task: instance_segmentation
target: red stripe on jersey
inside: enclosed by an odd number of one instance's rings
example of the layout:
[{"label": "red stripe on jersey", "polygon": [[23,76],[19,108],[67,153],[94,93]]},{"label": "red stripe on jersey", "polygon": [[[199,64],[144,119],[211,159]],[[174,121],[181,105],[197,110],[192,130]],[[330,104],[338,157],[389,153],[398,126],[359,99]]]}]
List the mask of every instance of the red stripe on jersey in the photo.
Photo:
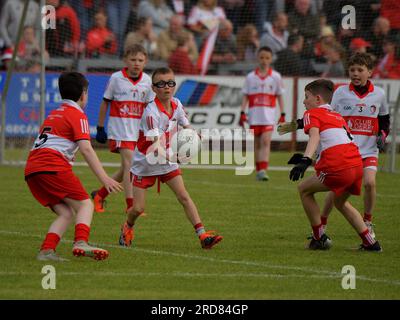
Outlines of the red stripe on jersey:
[{"label": "red stripe on jersey", "polygon": [[379,130],[379,124],[378,119],[373,117],[357,116],[344,116],[344,118],[352,134],[357,135],[363,135],[370,136],[377,135]]},{"label": "red stripe on jersey", "polygon": [[249,108],[256,107],[272,107],[272,108],[276,106],[276,95],[269,94],[265,93],[259,93],[255,94],[250,94],[248,95],[249,103]]},{"label": "red stripe on jersey", "polygon": [[129,118],[140,119],[143,113],[146,104],[144,102],[132,101],[118,101],[114,100],[111,102],[110,115],[111,117],[124,118]]},{"label": "red stripe on jersey", "polygon": [[148,149],[150,148],[153,143],[150,139],[145,136],[143,131],[139,131],[139,137],[136,145],[138,149],[142,154],[146,154]]}]

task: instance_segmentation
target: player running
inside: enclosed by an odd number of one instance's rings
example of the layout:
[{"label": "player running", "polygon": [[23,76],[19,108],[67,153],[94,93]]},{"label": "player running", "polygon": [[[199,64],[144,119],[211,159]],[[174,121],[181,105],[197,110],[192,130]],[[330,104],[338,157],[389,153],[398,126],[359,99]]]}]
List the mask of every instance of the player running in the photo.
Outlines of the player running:
[{"label": "player running", "polygon": [[[239,125],[244,127],[244,123],[248,121],[250,128],[254,130],[255,144],[256,179],[259,181],[268,181],[270,177],[265,173],[268,169],[269,163],[271,140],[275,122],[276,100],[279,103],[280,113],[279,123],[284,122],[285,118],[284,107],[282,95],[284,91],[282,82],[281,75],[270,67],[272,60],[272,50],[268,47],[261,47],[258,51],[257,55],[258,59],[258,68],[247,75],[243,89],[242,88],[243,95]],[[248,120],[245,112],[248,105]]]},{"label": "player running", "polygon": [[[109,147],[111,152],[120,154],[121,158],[121,167],[112,177],[117,181],[122,182],[125,192],[126,210],[133,206],[132,186],[130,182],[130,175],[129,171],[132,163],[133,151],[135,148],[138,138],[139,124],[144,109],[148,102],[152,101],[154,97],[151,87],[151,78],[143,71],[147,61],[147,54],[145,49],[140,45],[136,44],[125,49],[124,54],[124,62],[126,66],[120,71],[112,74],[104,94],[103,100],[100,107],[96,138],[99,143],[105,143],[109,137]],[[103,187],[98,190],[92,192],[96,212],[100,213],[105,211],[104,206],[104,201],[108,195],[107,189]],[[110,111],[108,125],[108,136],[104,129],[104,125],[108,107],[110,104]]]},{"label": "player running", "polygon": [[184,128],[190,128],[190,124],[182,105],[178,99],[173,97],[176,85],[174,73],[170,68],[158,68],[152,75],[153,89],[156,94],[155,100],[148,104],[144,112],[140,125],[139,139],[134,152],[134,160],[131,170],[132,176],[134,203],[133,207],[128,210],[127,221],[122,225],[119,243],[123,246],[130,246],[134,237],[134,227],[136,220],[145,209],[145,201],[146,189],[152,187],[157,180],[167,184],[183,207],[188,219],[193,226],[203,248],[210,249],[222,240],[222,236],[218,235],[211,231],[205,231],[196,207],[185,187],[178,164],[169,156],[169,140],[178,129],[178,125]]},{"label": "player running", "polygon": [[107,175],[90,143],[90,136],[88,120],[83,110],[86,106],[88,94],[88,82],[82,74],[75,72],[62,73],[59,79],[59,86],[60,94],[63,100],[59,107],[51,112],[40,128],[40,134],[36,139],[28,157],[25,169],[25,179],[31,192],[38,202],[52,210],[58,216],[50,227],[37,257],[38,260],[67,261],[56,254],[56,247],[68,227],[73,221],[75,215],[75,234],[73,252],[74,256],[85,256],[100,260],[106,259],[109,254],[106,250],[90,246],[88,242],[93,211],[93,205],[79,179],[73,174],[72,165],[76,153],[79,149],[92,170],[108,192],[122,191],[121,185]]},{"label": "player running", "polygon": [[330,248],[331,240],[325,233],[321,220],[320,210],[314,196],[317,192],[333,191],[333,202],[336,207],[353,227],[362,239],[360,250],[373,251],[382,251],[380,244],[374,239],[358,211],[349,203],[348,199],[351,194],[357,195],[361,194],[361,187],[363,172],[363,163],[357,147],[354,143],[346,122],[340,114],[331,110],[330,103],[334,88],[333,81],[321,79],[309,83],[305,88],[305,95],[304,104],[307,110],[304,114],[304,132],[310,136],[303,156],[294,155],[288,163],[296,164],[290,173],[290,179],[296,181],[303,177],[308,166],[312,164],[312,157],[317,151],[317,157],[315,167],[316,175],[309,177],[299,184],[298,189],[303,206],[312,227],[313,236],[309,244],[309,250],[325,250]]}]

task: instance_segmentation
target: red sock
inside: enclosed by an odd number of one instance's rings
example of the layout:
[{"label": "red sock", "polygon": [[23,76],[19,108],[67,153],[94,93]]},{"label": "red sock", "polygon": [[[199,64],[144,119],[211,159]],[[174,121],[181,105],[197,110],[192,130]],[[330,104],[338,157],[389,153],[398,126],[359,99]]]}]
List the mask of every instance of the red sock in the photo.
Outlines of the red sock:
[{"label": "red sock", "polygon": [[194,225],[194,229],[195,229],[197,235],[199,236],[204,233],[205,233],[205,229],[203,224],[201,223],[197,223],[199,224]]},{"label": "red sock", "polygon": [[267,170],[268,168],[268,164],[270,164],[266,161],[262,161],[258,163],[260,163],[260,170]]},{"label": "red sock", "polygon": [[256,162],[256,170],[257,172],[260,171],[260,162]]},{"label": "red sock", "polygon": [[98,195],[103,199],[105,199],[107,197],[109,193],[105,187],[102,187],[99,191],[98,189],[97,195]]},{"label": "red sock", "polygon": [[126,200],[127,210],[133,206],[133,198],[126,198]]},{"label": "red sock", "polygon": [[364,245],[368,246],[373,245],[376,241],[371,235],[368,229],[365,230],[365,231],[359,234],[362,240]]},{"label": "red sock", "polygon": [[47,234],[44,241],[43,242],[41,248],[41,250],[46,250],[51,249],[55,250],[60,240],[60,236],[58,234],[54,233],[47,233]]},{"label": "red sock", "polygon": [[321,217],[321,222],[323,226],[326,226],[327,224],[328,217],[322,216]]},{"label": "red sock", "polygon": [[88,242],[89,235],[90,231],[90,227],[87,225],[82,223],[78,223],[80,224],[75,225],[75,236],[74,241],[83,241]]},{"label": "red sock", "polygon": [[366,221],[371,222],[372,220],[372,214],[364,213],[364,219],[363,217],[364,221]]},{"label": "red sock", "polygon": [[313,234],[314,239],[319,240],[324,232],[323,230],[323,226],[322,223],[316,226],[312,226]]}]

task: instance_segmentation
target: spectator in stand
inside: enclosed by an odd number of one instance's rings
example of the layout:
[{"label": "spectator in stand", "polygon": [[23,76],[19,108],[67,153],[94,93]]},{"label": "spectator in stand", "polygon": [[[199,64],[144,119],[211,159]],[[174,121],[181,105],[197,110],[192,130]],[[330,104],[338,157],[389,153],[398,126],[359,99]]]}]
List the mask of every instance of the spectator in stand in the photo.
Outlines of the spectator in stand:
[{"label": "spectator in stand", "polygon": [[273,19],[272,24],[268,22],[265,24],[266,32],[261,36],[260,47],[267,46],[272,50],[273,54],[273,60],[276,60],[276,53],[287,48],[287,44],[289,33],[287,30],[288,26],[288,16],[284,12],[280,12],[275,15]]},{"label": "spectator in stand", "polygon": [[85,41],[87,37],[87,33],[94,24],[95,20],[94,22],[95,13],[99,11],[101,4],[102,0],[68,0],[68,2],[75,11],[77,15],[80,22],[81,34],[81,41]]},{"label": "spectator in stand", "polygon": [[293,9],[288,13],[289,29],[289,34],[296,33],[302,35],[304,38],[304,46],[302,54],[304,58],[313,58],[313,48],[315,39],[317,39],[320,34],[320,25],[319,16],[311,14],[310,5],[311,5],[310,0],[295,0],[295,4]]},{"label": "spectator in stand", "polygon": [[288,76],[302,76],[306,75],[306,63],[302,60],[301,55],[302,49],[303,51],[304,40],[303,36],[298,34],[291,34],[288,39],[288,47],[285,49],[277,53],[277,59],[274,64],[274,69],[278,71],[281,75]]},{"label": "spectator in stand", "polygon": [[132,4],[132,0],[105,0],[106,6],[106,11],[107,13],[109,26],[112,31],[116,37],[117,42],[118,46],[118,54],[121,56],[123,52],[123,47],[122,45],[124,42],[126,28],[131,10]]},{"label": "spectator in stand", "polygon": [[232,23],[228,20],[222,20],[220,23],[219,32],[215,43],[214,50],[211,57],[211,62],[218,64],[231,64],[236,62],[237,58],[237,52],[236,41],[235,37],[233,33],[233,28]]},{"label": "spectator in stand", "polygon": [[[185,33],[189,34],[190,32],[184,29],[183,24],[183,17],[180,15],[175,15],[171,17],[169,27],[168,29],[161,32],[157,39],[157,43],[158,55],[161,59],[167,61],[172,53],[177,47],[177,40],[181,33]],[[188,54],[191,61],[194,62],[198,59],[198,50],[194,41],[193,41],[188,44],[189,48]]]},{"label": "spectator in stand", "polygon": [[226,15],[226,18],[232,22],[234,28],[233,32],[237,35],[238,30],[247,24],[255,22],[249,19],[249,16],[245,16],[249,13],[246,9],[246,4],[248,7],[249,1],[241,0],[223,0],[218,2],[224,10]]},{"label": "spectator in stand", "polygon": [[[39,43],[35,36],[35,29],[31,26],[25,26],[22,37],[18,47],[17,55],[19,59],[18,66],[18,70],[21,71],[36,73],[40,71],[41,65],[41,52],[40,48]],[[44,54],[45,62],[49,57],[47,51]]]},{"label": "spectator in stand", "polygon": [[378,59],[380,59],[384,56],[383,49],[383,42],[385,38],[389,35],[391,30],[390,23],[388,19],[381,16],[375,19],[372,29],[372,34],[370,30],[366,35],[366,39],[371,43],[371,47],[369,51],[372,54]]},{"label": "spectator in stand", "polygon": [[77,56],[83,49],[80,45],[80,24],[76,13],[73,8],[69,6],[67,2],[56,0],[47,0],[46,3],[55,7],[56,9],[56,28],[46,30],[46,37],[47,49],[51,57],[52,56]]},{"label": "spectator in stand", "polygon": [[400,79],[400,46],[397,39],[395,35],[391,35],[386,37],[384,41],[383,50],[385,54],[383,58],[379,62],[373,73],[373,78],[390,79]]},{"label": "spectator in stand", "polygon": [[314,50],[314,57],[316,61],[321,62],[325,62],[327,61],[326,56],[327,50],[331,48],[334,45],[338,44],[336,40],[335,35],[331,27],[330,26],[326,26],[321,29],[321,35],[320,33],[319,41],[315,43]]},{"label": "spectator in stand", "polygon": [[8,70],[9,66],[10,68],[11,59],[12,61],[13,49],[10,47],[6,48],[3,48],[1,58],[1,62],[2,62],[1,66],[1,70]]},{"label": "spectator in stand", "polygon": [[358,37],[352,39],[350,45],[351,55],[355,54],[356,53],[367,53],[367,49],[371,47],[371,43],[360,37]]},{"label": "spectator in stand", "polygon": [[[0,38],[2,38],[5,43],[5,47],[13,47],[16,40],[20,21],[25,1],[21,0],[9,0],[4,3],[3,8],[1,8],[0,21]],[[40,13],[38,4],[34,1],[30,1],[28,6],[28,10],[26,16],[24,24],[25,26],[29,25],[32,26],[39,25],[40,21]]]},{"label": "spectator in stand", "polygon": [[128,33],[124,44],[124,48],[130,47],[135,44],[139,44],[143,46],[148,54],[150,58],[155,59],[157,58],[157,38],[153,31],[153,26],[151,18],[146,17],[142,17],[138,19],[137,30],[133,32]]},{"label": "spectator in stand", "polygon": [[112,31],[107,28],[107,17],[104,11],[100,11],[95,14],[95,24],[93,28],[89,31],[87,35],[86,46],[86,52],[88,57],[97,58],[103,55],[115,55],[117,52],[117,44],[116,37]]},{"label": "spectator in stand", "polygon": [[198,0],[198,2],[192,9],[188,18],[187,23],[188,27],[194,34],[197,47],[201,49],[204,39],[209,35],[210,31],[214,29],[218,24],[222,20],[227,19],[223,8],[218,6],[217,5],[217,0]]},{"label": "spectator in stand", "polygon": [[345,51],[341,45],[336,43],[335,43],[326,49],[326,52],[327,66],[325,70],[321,75],[322,78],[327,78],[334,77],[338,78],[341,77],[345,77],[346,74],[345,69],[343,62],[343,60],[345,56]]},{"label": "spectator in stand", "polygon": [[153,29],[154,33],[158,36],[161,31],[168,29],[169,25],[169,21],[174,14],[170,7],[166,4],[164,0],[143,0],[139,3],[138,12],[138,18],[143,17],[148,17],[152,19],[153,25]]},{"label": "spectator in stand", "polygon": [[381,4],[380,15],[385,18],[389,19],[391,30],[392,28],[392,33],[395,34],[400,32],[400,1],[396,0],[381,0]]},{"label": "spectator in stand", "polygon": [[166,2],[167,4],[173,12],[175,14],[182,16],[183,20],[185,21],[188,16],[193,5],[195,4],[193,0],[167,0]]},{"label": "spectator in stand", "polygon": [[198,74],[198,71],[195,65],[190,58],[189,53],[190,47],[194,46],[194,39],[193,34],[186,32],[180,32],[177,38],[177,48],[173,51],[168,60],[169,67],[173,70],[175,74],[185,74],[189,75]]},{"label": "spectator in stand", "polygon": [[257,62],[257,52],[260,47],[260,40],[258,36],[258,31],[254,24],[248,24],[239,30],[237,36],[237,58],[239,61],[252,62]]}]

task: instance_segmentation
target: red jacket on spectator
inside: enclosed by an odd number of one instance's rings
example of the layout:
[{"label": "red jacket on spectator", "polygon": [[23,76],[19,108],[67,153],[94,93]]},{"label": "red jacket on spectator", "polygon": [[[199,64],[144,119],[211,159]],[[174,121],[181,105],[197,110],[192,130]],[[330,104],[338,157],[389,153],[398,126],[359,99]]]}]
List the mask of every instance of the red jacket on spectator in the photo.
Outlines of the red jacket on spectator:
[{"label": "red jacket on spectator", "polygon": [[193,64],[188,55],[187,51],[178,47],[176,50],[171,53],[168,63],[170,68],[174,71],[175,74],[198,74],[198,72],[196,68]]},{"label": "red jacket on spectator", "polygon": [[381,16],[385,17],[386,18],[390,21],[390,25],[391,29],[400,29],[400,1],[398,0],[381,0],[381,10],[380,12]]},{"label": "red jacket on spectator", "polygon": [[71,43],[75,44],[79,43],[80,37],[80,22],[75,11],[70,6],[64,5],[62,5],[56,9],[56,19],[59,20],[65,19],[69,21],[70,26],[72,34],[70,39]]},{"label": "red jacket on spectator", "polygon": [[373,73],[373,77],[376,78],[396,79],[400,79],[400,59],[395,59],[395,57],[394,53],[390,53],[384,56],[384,57],[375,69]]},{"label": "red jacket on spectator", "polygon": [[[115,54],[117,50],[117,43],[114,35],[112,31],[105,27],[101,28],[96,27],[90,30],[87,35],[86,46],[87,52],[90,57],[93,53],[104,54]],[[112,39],[108,41],[107,39]]]}]

